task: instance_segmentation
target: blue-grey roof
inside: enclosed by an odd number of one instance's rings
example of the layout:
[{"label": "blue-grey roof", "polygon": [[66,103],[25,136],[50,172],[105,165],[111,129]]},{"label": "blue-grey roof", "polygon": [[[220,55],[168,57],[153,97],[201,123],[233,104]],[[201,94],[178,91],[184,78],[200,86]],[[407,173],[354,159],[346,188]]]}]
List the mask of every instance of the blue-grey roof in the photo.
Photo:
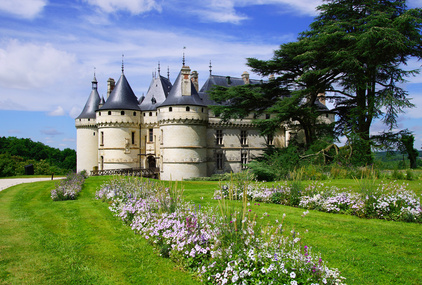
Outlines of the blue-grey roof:
[{"label": "blue-grey roof", "polygon": [[189,105],[206,106],[203,101],[199,96],[193,83],[191,82],[190,81],[191,87],[191,94],[190,96],[182,95],[182,87],[181,89],[182,81],[182,77],[181,73],[179,73],[171,90],[166,99],[160,106],[183,105]]},{"label": "blue-grey roof", "polygon": [[128,82],[123,72],[115,86],[109,97],[105,103],[99,110],[114,110],[118,109],[123,110],[140,110],[138,100]]},{"label": "blue-grey roof", "polygon": [[[215,101],[211,100],[207,92],[209,91],[215,86],[230,87],[242,85],[245,85],[244,79],[240,78],[227,76],[211,75],[210,75],[206,82],[204,84],[201,88],[199,92],[199,96],[202,98],[205,105],[218,105]],[[249,79],[249,83],[252,84],[258,84],[263,82],[260,80]]]},{"label": "blue-grey roof", "polygon": [[163,103],[166,99],[169,93],[172,88],[171,82],[166,78],[162,76],[157,77],[159,78],[153,78],[148,91],[145,97],[141,103],[140,102],[140,107],[142,111],[156,110],[159,105]]},{"label": "blue-grey roof", "polygon": [[88,118],[95,118],[96,114],[95,113],[99,106],[101,100],[96,87],[94,87],[94,83],[98,83],[94,75],[94,78],[92,82],[93,84],[92,90],[90,95],[81,113],[77,118],[77,119]]}]

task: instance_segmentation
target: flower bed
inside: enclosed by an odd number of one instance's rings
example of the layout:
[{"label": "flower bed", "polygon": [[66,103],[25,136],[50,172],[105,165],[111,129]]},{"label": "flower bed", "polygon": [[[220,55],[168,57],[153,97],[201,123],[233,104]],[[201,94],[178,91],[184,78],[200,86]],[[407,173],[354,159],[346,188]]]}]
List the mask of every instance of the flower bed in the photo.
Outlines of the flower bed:
[{"label": "flower bed", "polygon": [[73,173],[69,174],[68,174],[66,178],[56,183],[56,187],[51,192],[51,197],[53,201],[70,200],[75,200],[81,190],[84,183],[85,178],[82,174],[78,174]]},{"label": "flower bed", "polygon": [[[220,200],[217,208],[202,207],[183,200],[182,191],[174,187],[167,188],[159,184],[132,178],[117,178],[104,185],[96,194],[97,198],[108,202],[110,209],[136,232],[145,237],[148,241],[159,249],[161,255],[170,258],[198,276],[204,283],[215,284],[344,284],[338,270],[328,268],[318,255],[312,253],[310,247],[302,245],[298,233],[284,234],[282,220],[273,225],[256,222],[256,215],[249,211],[245,199],[242,209],[234,210],[225,199]],[[264,213],[263,218],[268,215]]]},{"label": "flower bed", "polygon": [[215,199],[227,198],[231,195],[236,199],[242,199],[245,192],[248,199],[258,201],[270,203],[274,203],[334,213],[342,213],[354,215],[361,217],[411,222],[422,222],[422,212],[420,198],[412,191],[407,189],[406,184],[399,185],[395,182],[386,183],[382,183],[374,190],[370,190],[374,187],[367,187],[363,184],[361,193],[354,192],[349,189],[333,187],[329,187],[320,182],[315,182],[305,188],[301,187],[299,182],[295,182],[290,185],[284,183],[274,184],[271,188],[261,183],[249,184],[246,189],[239,185],[231,188],[228,184],[222,185],[214,194]]}]

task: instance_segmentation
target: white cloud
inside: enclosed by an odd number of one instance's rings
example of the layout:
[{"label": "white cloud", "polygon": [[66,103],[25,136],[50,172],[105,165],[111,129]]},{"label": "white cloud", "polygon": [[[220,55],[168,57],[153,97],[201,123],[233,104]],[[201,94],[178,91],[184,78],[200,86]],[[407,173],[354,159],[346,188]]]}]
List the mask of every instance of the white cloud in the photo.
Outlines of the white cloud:
[{"label": "white cloud", "polygon": [[239,24],[243,20],[248,19],[248,16],[238,14],[235,9],[236,1],[218,0],[211,0],[207,1],[196,2],[200,5],[188,5],[186,8],[187,11],[198,16],[201,21],[209,22],[215,22],[222,23],[226,22],[230,23]]},{"label": "white cloud", "polygon": [[282,13],[296,13],[302,15],[314,16],[317,14],[316,9],[317,6],[322,4],[322,0],[253,0],[206,0],[200,1],[176,0],[167,4],[180,13],[188,13],[198,16],[200,22],[209,22],[226,23],[239,24],[244,21],[251,18],[247,15],[243,14],[239,12],[239,8],[267,5],[273,5],[275,10],[279,10]]},{"label": "white cloud", "polygon": [[[247,3],[251,4],[255,3],[261,5],[276,5],[288,11],[285,12],[292,12],[294,11],[304,15],[309,15],[313,16],[317,14],[316,10],[317,6],[323,4],[323,0],[259,0],[255,1],[251,0],[248,0]],[[242,0],[237,0],[237,2],[242,3]]]},{"label": "white cloud", "polygon": [[50,116],[63,116],[65,115],[65,111],[64,111],[63,107],[59,106],[57,106],[57,108],[47,114]]},{"label": "white cloud", "polygon": [[405,113],[400,116],[404,116],[415,119],[421,119],[422,117],[422,111],[421,113],[422,105],[422,93],[413,93],[408,96],[413,99],[411,99],[411,103],[415,104],[416,105],[415,108],[413,108],[405,109]]},{"label": "white cloud", "polygon": [[80,107],[76,106],[74,106],[70,109],[69,114],[69,115],[71,118],[75,118],[80,115],[81,111],[82,113],[82,107],[83,109],[82,103]]},{"label": "white cloud", "polygon": [[8,13],[21,18],[32,19],[34,18],[42,12],[48,1],[46,0],[0,0],[0,11]]},{"label": "white cloud", "polygon": [[410,8],[415,8],[419,7],[419,9],[422,5],[422,0],[408,0],[407,3]]},{"label": "white cloud", "polygon": [[161,6],[154,0],[84,0],[88,3],[99,8],[103,11],[107,13],[113,13],[119,11],[129,11],[132,15],[136,15],[140,14],[154,10],[161,11]]},{"label": "white cloud", "polygon": [[[42,130],[39,131],[43,134],[50,136],[54,136],[63,134],[64,133],[59,131],[54,128],[46,128]],[[53,139],[50,137],[46,137],[46,139]]]},{"label": "white cloud", "polygon": [[8,134],[20,134],[23,132],[20,130],[14,129],[10,129],[9,131],[8,129]]},{"label": "white cloud", "polygon": [[46,85],[51,84],[71,70],[75,61],[75,56],[66,52],[55,49],[51,44],[46,44],[40,45],[33,43],[24,43],[14,39],[0,44],[0,60],[2,63],[0,66],[0,86],[10,88],[29,89],[42,87]]}]

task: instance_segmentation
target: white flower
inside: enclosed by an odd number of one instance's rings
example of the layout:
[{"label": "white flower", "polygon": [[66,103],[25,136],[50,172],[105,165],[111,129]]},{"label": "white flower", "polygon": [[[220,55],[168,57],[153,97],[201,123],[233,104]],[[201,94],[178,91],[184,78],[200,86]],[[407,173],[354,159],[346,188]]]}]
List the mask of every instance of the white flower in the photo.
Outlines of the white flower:
[{"label": "white flower", "polygon": [[327,280],[324,278],[323,277],[322,282],[323,284],[327,284]]},{"label": "white flower", "polygon": [[291,272],[290,275],[290,277],[294,279],[296,277],[296,273],[295,272]]},{"label": "white flower", "polygon": [[290,284],[293,285],[297,285],[298,284],[296,280],[293,280],[293,282],[292,280]]}]

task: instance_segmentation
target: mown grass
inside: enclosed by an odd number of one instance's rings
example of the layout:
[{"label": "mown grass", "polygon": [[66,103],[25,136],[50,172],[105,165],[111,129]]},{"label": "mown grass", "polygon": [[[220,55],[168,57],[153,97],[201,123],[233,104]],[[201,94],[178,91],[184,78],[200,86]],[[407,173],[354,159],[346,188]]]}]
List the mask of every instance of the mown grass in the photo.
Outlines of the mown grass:
[{"label": "mown grass", "polygon": [[[422,260],[422,225],[418,224],[370,219],[363,219],[352,216],[319,212],[310,210],[308,215],[303,217],[304,209],[272,204],[256,203],[251,203],[250,209],[257,213],[257,217],[262,217],[262,213],[268,213],[269,217],[263,218],[262,222],[281,220],[283,214],[286,213],[285,226],[285,233],[289,233],[293,230],[300,233],[303,245],[311,246],[314,252],[321,252],[322,259],[328,261],[329,267],[339,268],[346,279],[346,284],[422,284],[422,272],[421,268]],[[219,187],[217,182],[183,182],[185,197],[203,205],[209,204],[216,206],[218,202],[211,200],[213,192],[208,189]],[[357,191],[360,182],[352,179],[324,181],[324,183],[341,187],[351,187]],[[421,186],[419,181],[409,181],[409,188],[421,193]],[[305,180],[304,185],[311,182]]]},{"label": "mown grass", "polygon": [[146,241],[122,224],[108,209],[106,204],[93,199],[95,191],[105,178],[88,178],[78,200],[53,202],[49,196],[54,183],[50,181],[18,185],[0,192],[0,284],[197,284],[190,275],[177,269],[168,259],[161,258]]},{"label": "mown grass", "polygon": [[[78,199],[73,201],[53,202],[50,197],[50,191],[54,185],[52,181],[18,185],[0,192],[0,276],[1,284],[197,284],[188,273],[180,271],[167,259],[162,258],[141,238],[120,222],[108,209],[108,205],[94,199],[95,191],[107,177],[92,177],[87,179]],[[280,205],[251,203],[250,207],[260,218],[265,211],[269,216],[264,219],[257,218],[262,222],[281,220],[283,213],[287,215],[284,222],[286,235],[293,229],[301,234],[303,245],[311,246],[314,252],[320,252],[322,259],[328,261],[328,266],[340,269],[348,284],[422,284],[422,272],[419,267],[422,263],[422,225],[399,222],[361,219],[351,216],[310,211],[308,215],[302,217],[304,210]],[[186,182],[179,183],[184,189],[185,198],[201,205],[218,206],[218,201],[212,199],[214,191],[218,186],[218,182]],[[331,182],[323,181],[341,187],[358,187],[355,180],[335,180]],[[415,191],[421,193],[421,187],[418,181],[410,181],[410,188],[416,187]],[[239,202],[234,202],[233,207],[241,206]]]}]

